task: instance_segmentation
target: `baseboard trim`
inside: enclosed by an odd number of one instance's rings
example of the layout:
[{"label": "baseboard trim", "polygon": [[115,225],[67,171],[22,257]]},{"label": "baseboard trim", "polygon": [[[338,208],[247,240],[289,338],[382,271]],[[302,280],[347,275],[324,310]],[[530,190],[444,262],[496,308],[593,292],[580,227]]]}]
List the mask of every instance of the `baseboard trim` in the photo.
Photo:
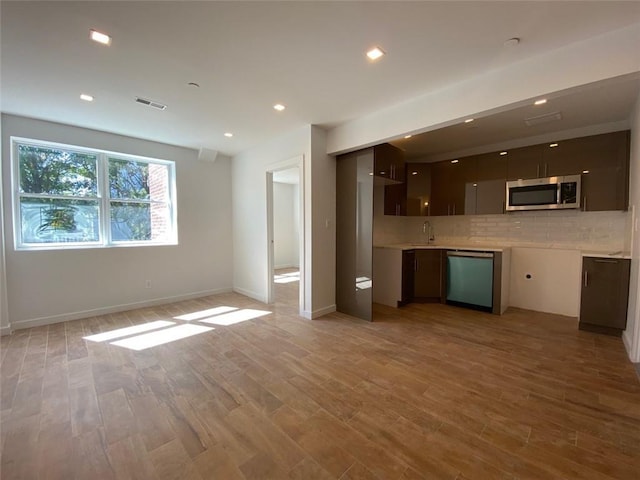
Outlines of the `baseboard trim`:
[{"label": "baseboard trim", "polygon": [[12,329],[11,326],[0,327],[0,336],[10,335],[12,333]]},{"label": "baseboard trim", "polygon": [[248,297],[258,301],[262,303],[267,303],[267,300],[265,296],[252,291],[237,287],[235,287],[231,290],[234,292]]},{"label": "baseboard trim", "polygon": [[316,310],[312,311],[310,317],[304,317],[307,318],[315,319],[331,313],[335,312],[337,308],[335,304]]},{"label": "baseboard trim", "polygon": [[165,297],[119,305],[56,315],[47,317],[40,317],[32,319],[17,321],[11,323],[10,332],[17,330],[47,325],[96,316],[142,308],[160,305],[198,298],[213,295],[232,292],[231,288],[218,289],[196,292],[168,297]]},{"label": "baseboard trim", "polygon": [[622,337],[623,343],[625,347],[628,356],[631,362],[634,363],[640,362],[640,358],[636,358],[636,355],[634,351],[633,344],[632,332],[628,329],[623,332]]}]

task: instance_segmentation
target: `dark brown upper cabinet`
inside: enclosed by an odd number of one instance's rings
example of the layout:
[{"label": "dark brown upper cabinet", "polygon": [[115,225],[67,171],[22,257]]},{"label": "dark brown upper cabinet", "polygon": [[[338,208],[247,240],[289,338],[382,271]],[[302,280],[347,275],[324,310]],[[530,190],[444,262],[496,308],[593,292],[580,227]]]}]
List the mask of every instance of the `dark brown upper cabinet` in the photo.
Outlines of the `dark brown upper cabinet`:
[{"label": "dark brown upper cabinet", "polygon": [[581,191],[582,189],[581,208],[585,211],[623,210],[627,209],[628,197],[629,153],[630,135],[629,131],[616,132],[572,139],[546,144],[543,149],[543,161],[549,172],[549,176],[582,174]]},{"label": "dark brown upper cabinet", "polygon": [[473,189],[477,172],[477,157],[467,157],[448,161],[432,163],[431,174],[431,199],[429,207],[431,216],[450,215],[464,215],[471,208],[468,204],[471,198],[470,188]]},{"label": "dark brown upper cabinet", "polygon": [[404,152],[398,148],[388,144],[382,144],[374,147],[374,174],[379,177],[397,182],[405,182],[405,169]]},{"label": "dark brown upper cabinet", "polygon": [[406,211],[407,216],[430,216],[431,194],[431,164],[427,163],[406,163]]},{"label": "dark brown upper cabinet", "polygon": [[499,155],[503,152],[495,152],[496,154],[506,158],[507,164],[507,180],[511,181],[513,180],[537,178],[548,176],[543,161],[543,145],[534,145],[530,146],[517,148],[506,150],[504,155]]},{"label": "dark brown upper cabinet", "polygon": [[384,184],[384,215],[406,215],[407,201],[406,197],[405,168],[404,152],[398,148],[388,144],[382,144],[374,147],[374,174],[378,180]]},{"label": "dark brown upper cabinet", "polygon": [[[475,156],[477,167],[475,181],[467,189],[465,214],[499,214],[504,213],[505,206],[507,167],[507,160],[506,155],[500,155],[499,152],[494,152]],[[474,197],[475,193],[475,203],[473,203]]]}]

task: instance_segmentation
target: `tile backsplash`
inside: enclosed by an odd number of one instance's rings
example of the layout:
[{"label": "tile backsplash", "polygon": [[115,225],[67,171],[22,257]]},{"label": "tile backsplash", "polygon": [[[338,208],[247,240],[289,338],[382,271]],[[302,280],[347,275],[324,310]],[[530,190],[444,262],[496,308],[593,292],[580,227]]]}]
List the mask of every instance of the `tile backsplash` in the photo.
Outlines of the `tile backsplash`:
[{"label": "tile backsplash", "polygon": [[598,251],[629,251],[631,242],[631,212],[612,211],[600,212],[585,212],[573,210],[562,211],[538,211],[516,212],[499,215],[483,215],[428,217],[399,217],[379,215],[374,216],[373,245],[418,242],[425,242],[427,236],[423,234],[423,223],[428,220],[431,224],[437,243],[472,245],[519,246],[569,248]]}]

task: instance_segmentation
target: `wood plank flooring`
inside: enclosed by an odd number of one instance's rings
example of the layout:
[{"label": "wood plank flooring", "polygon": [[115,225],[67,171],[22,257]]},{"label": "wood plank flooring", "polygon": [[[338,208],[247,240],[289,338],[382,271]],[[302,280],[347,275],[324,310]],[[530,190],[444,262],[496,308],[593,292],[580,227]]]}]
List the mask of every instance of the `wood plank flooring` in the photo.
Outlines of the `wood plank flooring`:
[{"label": "wood plank flooring", "polygon": [[[1,340],[1,479],[414,479],[640,479],[640,383],[619,339],[577,330],[576,320],[512,309],[502,317],[440,305],[411,305],[399,310],[376,306],[373,324],[335,313],[311,322],[296,316],[297,284],[282,284],[276,305],[266,306],[234,293],[14,332]],[[99,341],[82,338],[137,325],[166,325],[143,333],[130,333]],[[199,332],[204,327],[211,329],[162,345],[158,332]],[[138,351],[112,343],[131,338],[128,347],[158,344]],[[263,310],[271,313],[243,321]]]}]

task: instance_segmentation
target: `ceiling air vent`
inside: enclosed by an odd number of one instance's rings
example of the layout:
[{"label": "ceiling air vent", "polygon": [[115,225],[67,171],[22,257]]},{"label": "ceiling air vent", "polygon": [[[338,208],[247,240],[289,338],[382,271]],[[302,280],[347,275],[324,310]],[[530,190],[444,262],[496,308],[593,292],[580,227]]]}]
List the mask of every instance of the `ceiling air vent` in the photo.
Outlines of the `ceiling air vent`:
[{"label": "ceiling air vent", "polygon": [[167,108],[167,106],[163,104],[139,97],[136,97],[135,101],[140,104],[155,108],[161,110],[163,110]]},{"label": "ceiling air vent", "polygon": [[560,120],[562,119],[562,115],[559,111],[557,112],[553,112],[533,117],[525,118],[524,121],[527,126],[533,126],[550,122]]}]

